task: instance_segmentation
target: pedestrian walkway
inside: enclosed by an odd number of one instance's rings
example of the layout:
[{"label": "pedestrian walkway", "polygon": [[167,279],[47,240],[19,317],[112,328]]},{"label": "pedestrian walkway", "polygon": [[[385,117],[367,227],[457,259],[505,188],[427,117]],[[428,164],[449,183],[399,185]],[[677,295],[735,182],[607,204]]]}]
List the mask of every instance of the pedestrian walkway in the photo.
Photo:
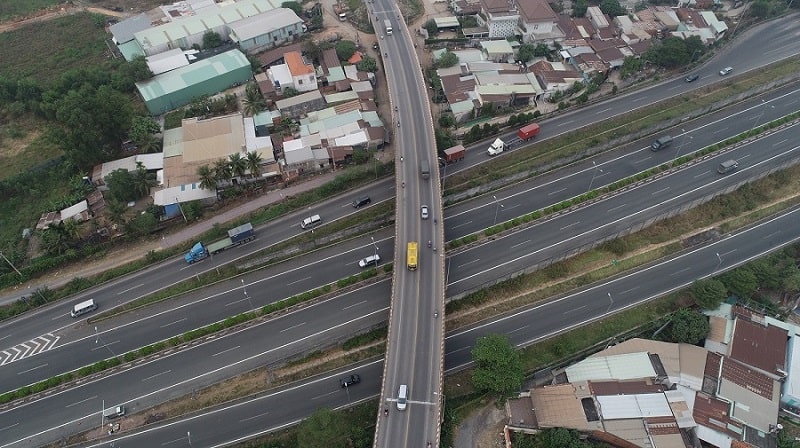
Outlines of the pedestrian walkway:
[{"label": "pedestrian walkway", "polygon": [[0,291],[0,305],[12,303],[24,296],[30,296],[35,290],[43,288],[55,289],[64,286],[73,279],[79,277],[86,278],[104,271],[144,257],[150,251],[170,248],[188,241],[194,241],[200,235],[212,229],[215,224],[221,224],[249,214],[260,208],[276,203],[287,197],[291,197],[317,188],[324,184],[333,180],[340,172],[336,171],[318,175],[305,181],[282,189],[270,190],[248,201],[172,233],[165,234],[159,242],[139,245],[125,251],[125,256],[108,256],[103,260],[93,263],[77,263],[18,286]]}]

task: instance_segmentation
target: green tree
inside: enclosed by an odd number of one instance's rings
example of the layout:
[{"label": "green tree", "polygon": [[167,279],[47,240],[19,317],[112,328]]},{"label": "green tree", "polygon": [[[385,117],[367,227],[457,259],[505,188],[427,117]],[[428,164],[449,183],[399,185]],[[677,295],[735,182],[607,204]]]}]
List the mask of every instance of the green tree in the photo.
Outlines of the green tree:
[{"label": "green tree", "polygon": [[450,113],[442,113],[439,118],[438,123],[441,128],[448,128],[453,127],[456,123],[454,116]]},{"label": "green tree", "polygon": [[202,44],[204,49],[210,49],[219,47],[223,44],[223,40],[220,34],[212,31],[207,31],[203,36],[202,40],[203,44]]},{"label": "green tree", "polygon": [[525,62],[531,61],[534,57],[534,53],[535,49],[534,45],[525,43],[527,44],[521,44],[518,50],[518,60]]},{"label": "green tree", "polygon": [[218,182],[224,182],[228,181],[232,179],[233,173],[230,165],[226,159],[220,158],[214,162],[214,171],[215,177]]},{"label": "green tree", "polygon": [[214,171],[207,165],[202,165],[197,168],[197,174],[199,178],[199,185],[201,189],[212,191],[216,191],[217,181]]},{"label": "green tree", "polygon": [[721,276],[721,280],[726,286],[729,291],[741,298],[750,298],[751,296],[756,290],[758,286],[758,282],[754,273],[746,267],[741,267],[726,273]]},{"label": "green tree", "polygon": [[446,68],[454,66],[459,63],[457,55],[453,52],[448,49],[444,52],[436,62],[436,67],[441,68]]},{"label": "green tree", "polygon": [[751,4],[750,9],[750,13],[753,17],[760,18],[765,18],[769,16],[770,12],[770,5],[768,1],[764,0],[757,0]]},{"label": "green tree", "polygon": [[581,434],[577,431],[564,428],[547,428],[536,434],[534,448],[587,448],[593,446],[581,439]]},{"label": "green tree", "polygon": [[50,224],[48,228],[42,232],[42,243],[47,253],[51,255],[60,255],[71,249],[73,241],[63,222],[59,222],[58,224]]},{"label": "green tree", "polygon": [[645,59],[650,61],[659,66],[669,69],[685,65],[689,62],[691,55],[687,50],[687,46],[683,39],[674,36],[670,36],[662,40],[660,44],[655,45],[648,50],[645,54]]},{"label": "green tree", "polygon": [[695,303],[703,309],[716,309],[727,297],[727,289],[723,283],[716,279],[710,278],[696,280],[693,284],[690,291]]},{"label": "green tree", "polygon": [[127,209],[126,204],[116,200],[109,198],[107,205],[107,209],[109,212],[109,218],[114,224],[121,225],[125,222],[124,215]]},{"label": "green tree", "polygon": [[378,68],[376,60],[370,56],[365,54],[362,59],[357,65],[358,70],[365,72],[375,73]]},{"label": "green tree", "polygon": [[134,176],[127,169],[117,169],[108,174],[105,178],[105,182],[109,190],[109,196],[113,199],[122,203],[126,203],[137,199],[136,193]]},{"label": "green tree", "polygon": [[239,152],[229,155],[228,164],[231,173],[234,177],[243,178],[247,170],[247,160],[241,156]]},{"label": "green tree", "polygon": [[684,40],[684,44],[687,52],[690,56],[689,62],[693,62],[704,55],[707,50],[707,46],[703,42],[699,36],[694,35],[690,36]]},{"label": "green tree", "polygon": [[253,116],[263,111],[266,107],[266,102],[257,84],[253,82],[247,84],[245,91],[245,96],[242,101],[243,107],[243,113],[247,116]]},{"label": "green tree", "polygon": [[537,57],[545,57],[549,55],[551,51],[550,47],[547,44],[539,42],[535,47],[534,50],[534,56]]},{"label": "green tree", "polygon": [[603,13],[607,14],[612,17],[626,15],[627,13],[626,9],[620,5],[619,0],[601,0],[599,7]]},{"label": "green tree", "polygon": [[670,342],[696,344],[706,338],[710,329],[709,323],[707,317],[701,313],[690,309],[680,309],[672,315],[669,331],[669,338]]},{"label": "green tree", "polygon": [[136,170],[133,174],[133,187],[138,199],[139,198],[149,195],[151,188],[157,185],[156,177],[154,173],[150,173],[141,162],[136,162]]},{"label": "green tree", "polygon": [[439,34],[439,30],[437,25],[434,19],[428,19],[423,26],[427,31],[430,37],[434,37],[438,35]]},{"label": "green tree", "polygon": [[296,16],[303,18],[304,14],[303,8],[301,4],[295,1],[286,1],[281,4],[281,8],[285,8],[290,9],[295,12]]},{"label": "green tree", "polygon": [[155,153],[161,151],[163,143],[162,138],[156,135],[152,134],[146,134],[144,138],[137,144],[139,150],[144,153]]},{"label": "green tree", "polygon": [[637,57],[630,56],[626,56],[623,60],[623,64],[620,70],[620,76],[624,79],[626,79],[633,74],[637,73],[641,71],[644,65],[644,61]]},{"label": "green tree", "polygon": [[157,229],[158,225],[158,219],[150,213],[145,212],[135,216],[128,224],[128,230],[136,236],[142,236],[149,235]]},{"label": "green tree", "polygon": [[446,130],[437,128],[435,131],[435,139],[438,152],[439,151],[443,151],[446,149],[456,145],[456,141],[452,134]]},{"label": "green tree", "polygon": [[342,416],[327,408],[320,408],[313,413],[299,425],[297,436],[298,445],[307,448],[343,448],[347,447],[347,432],[341,430],[347,426],[347,422],[343,420]]},{"label": "green tree", "polygon": [[781,288],[786,291],[794,293],[795,292],[800,291],[800,268],[794,263],[789,263],[782,268],[781,275]]},{"label": "green tree", "polygon": [[754,260],[750,263],[748,267],[754,274],[760,287],[771,289],[778,289],[780,286],[780,280],[781,278],[779,268],[774,262],[775,261],[771,257]]},{"label": "green tree", "polygon": [[134,116],[132,122],[131,127],[128,135],[135,144],[140,145],[149,135],[160,133],[161,131],[159,123],[149,116]]},{"label": "green tree", "polygon": [[516,394],[521,388],[524,376],[522,364],[519,354],[511,344],[507,336],[503,335],[492,334],[478,339],[472,353],[473,361],[475,365],[472,375],[473,386],[479,391],[494,394],[502,402]]},{"label": "green tree", "polygon": [[587,0],[578,0],[573,6],[573,12],[572,17],[585,17],[589,6]]},{"label": "green tree", "polygon": [[354,42],[347,40],[342,40],[336,43],[335,48],[338,58],[342,61],[346,61],[350,59],[357,50],[356,44]]},{"label": "green tree", "polygon": [[261,172],[261,165],[263,160],[259,152],[255,151],[249,151],[246,155],[246,165],[251,177],[256,178],[260,176]]}]

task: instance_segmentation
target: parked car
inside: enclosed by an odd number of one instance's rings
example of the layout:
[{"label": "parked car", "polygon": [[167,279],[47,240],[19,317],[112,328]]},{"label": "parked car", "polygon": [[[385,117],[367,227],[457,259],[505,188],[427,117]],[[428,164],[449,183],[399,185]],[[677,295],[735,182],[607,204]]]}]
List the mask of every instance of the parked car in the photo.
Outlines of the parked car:
[{"label": "parked car", "polygon": [[727,67],[719,71],[720,76],[724,76],[729,74],[729,73],[733,71],[733,68],[731,67]]},{"label": "parked car", "polygon": [[687,83],[692,82],[700,78],[698,74],[689,74],[685,79],[685,80]]},{"label": "parked car", "polygon": [[429,213],[428,206],[426,205],[422,205],[421,208],[421,218],[424,220],[429,218]]},{"label": "parked car", "polygon": [[361,380],[359,375],[355,374],[353,374],[346,377],[342,378],[340,382],[342,388],[349,387],[356,384],[360,383]]}]

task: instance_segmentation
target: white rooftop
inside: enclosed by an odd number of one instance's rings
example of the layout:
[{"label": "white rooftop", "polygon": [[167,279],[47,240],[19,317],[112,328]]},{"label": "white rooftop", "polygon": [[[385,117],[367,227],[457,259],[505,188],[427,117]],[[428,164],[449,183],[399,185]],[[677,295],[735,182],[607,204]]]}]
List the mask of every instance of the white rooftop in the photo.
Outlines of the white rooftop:
[{"label": "white rooftop", "polygon": [[651,378],[655,377],[656,373],[646,352],[588,358],[565,369],[570,382],[611,379],[616,380]]},{"label": "white rooftop", "polygon": [[672,416],[673,415],[666,397],[663,393],[653,393],[651,394],[617,395],[611,396],[596,396],[596,400],[600,404],[599,408],[604,420],[623,419],[634,419],[639,418]]}]

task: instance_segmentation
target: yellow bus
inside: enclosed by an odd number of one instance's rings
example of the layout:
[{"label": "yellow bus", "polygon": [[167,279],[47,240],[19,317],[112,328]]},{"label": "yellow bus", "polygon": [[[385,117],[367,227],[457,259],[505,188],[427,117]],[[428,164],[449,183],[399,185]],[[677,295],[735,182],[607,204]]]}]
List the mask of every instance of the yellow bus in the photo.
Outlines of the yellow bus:
[{"label": "yellow bus", "polygon": [[412,271],[417,269],[418,247],[417,242],[408,242],[407,247],[407,268]]}]

